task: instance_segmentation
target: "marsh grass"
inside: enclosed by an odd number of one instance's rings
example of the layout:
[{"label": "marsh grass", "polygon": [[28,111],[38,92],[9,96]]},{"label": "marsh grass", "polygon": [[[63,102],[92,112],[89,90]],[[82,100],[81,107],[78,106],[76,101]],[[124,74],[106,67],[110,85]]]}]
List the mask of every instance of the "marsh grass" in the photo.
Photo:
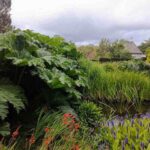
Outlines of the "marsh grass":
[{"label": "marsh grass", "polygon": [[107,71],[102,64],[95,62],[88,61],[83,59],[80,62],[84,69],[87,74],[89,89],[87,89],[86,93],[88,93],[91,98],[91,99],[96,100],[103,101],[103,102],[107,101],[111,103],[111,102],[128,103],[133,103],[134,105],[138,105],[142,103],[142,101],[146,100],[150,100],[150,78],[144,74],[142,73],[130,71],[124,70],[126,71],[121,71],[117,69],[112,71],[111,70]]}]

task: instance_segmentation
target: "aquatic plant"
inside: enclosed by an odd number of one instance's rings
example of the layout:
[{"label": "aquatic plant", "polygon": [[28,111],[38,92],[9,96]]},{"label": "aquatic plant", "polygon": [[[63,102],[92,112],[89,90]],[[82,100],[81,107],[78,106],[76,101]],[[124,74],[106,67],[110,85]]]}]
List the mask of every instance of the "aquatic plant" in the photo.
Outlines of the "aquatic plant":
[{"label": "aquatic plant", "polygon": [[95,101],[111,102],[122,102],[122,103],[126,102],[134,104],[139,105],[145,100],[150,100],[150,78],[142,73],[138,73],[131,71],[122,71],[118,70],[110,71],[106,71],[104,67],[100,63],[92,62],[85,60],[81,60],[81,64],[85,70],[87,74],[88,81],[89,87],[85,93],[86,97],[90,96],[91,99]]}]

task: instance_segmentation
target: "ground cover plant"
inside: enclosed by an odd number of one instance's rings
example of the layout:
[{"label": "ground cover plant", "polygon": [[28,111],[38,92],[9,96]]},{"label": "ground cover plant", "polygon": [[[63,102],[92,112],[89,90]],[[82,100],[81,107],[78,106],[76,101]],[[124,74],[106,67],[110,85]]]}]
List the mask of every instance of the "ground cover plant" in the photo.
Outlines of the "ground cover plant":
[{"label": "ground cover plant", "polygon": [[106,145],[108,144],[111,148],[109,149],[120,150],[132,150],[130,149],[139,150],[149,150],[150,148],[150,114],[147,113],[146,115],[137,116],[136,114],[133,118],[128,118],[117,117],[116,120],[109,121],[105,126],[106,128],[106,133],[104,137],[105,139]]}]

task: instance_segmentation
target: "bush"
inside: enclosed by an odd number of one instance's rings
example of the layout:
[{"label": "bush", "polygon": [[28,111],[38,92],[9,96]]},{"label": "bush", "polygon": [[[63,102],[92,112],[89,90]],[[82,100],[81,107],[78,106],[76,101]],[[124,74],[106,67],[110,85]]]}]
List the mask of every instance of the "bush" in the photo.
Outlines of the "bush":
[{"label": "bush", "polygon": [[83,122],[89,126],[93,125],[93,126],[97,124],[101,121],[102,115],[101,108],[97,106],[97,105],[92,102],[83,102],[79,107],[79,116],[82,122]]},{"label": "bush", "polygon": [[[0,107],[2,108],[0,111],[0,118],[5,119],[8,114],[9,107],[8,103],[13,105],[13,106],[18,112],[25,107],[25,101],[28,101],[29,108],[33,115],[34,110],[45,105],[49,108],[50,107],[56,108],[57,106],[64,105],[69,105],[72,99],[74,101],[81,98],[81,91],[84,86],[86,86],[85,75],[83,71],[80,67],[78,61],[80,57],[79,53],[77,52],[74,44],[70,42],[66,42],[63,38],[56,36],[52,38],[38,33],[35,33],[29,30],[24,31],[18,30],[14,30],[4,34],[0,34],[0,74],[1,79],[5,78],[6,81],[11,81],[6,84],[6,82],[0,81]],[[13,115],[16,120],[15,113]]]}]

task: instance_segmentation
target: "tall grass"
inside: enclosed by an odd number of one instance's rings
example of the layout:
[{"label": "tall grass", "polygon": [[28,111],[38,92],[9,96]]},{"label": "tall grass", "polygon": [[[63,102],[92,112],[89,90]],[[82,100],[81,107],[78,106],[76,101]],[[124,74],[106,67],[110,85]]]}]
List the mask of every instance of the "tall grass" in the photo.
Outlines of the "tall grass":
[{"label": "tall grass", "polygon": [[111,102],[123,102],[136,103],[134,104],[140,103],[144,100],[150,100],[150,78],[142,73],[139,73],[131,71],[121,71],[117,69],[112,71],[111,70],[107,71],[108,70],[104,69],[104,65],[99,64],[101,63],[86,61],[88,60],[81,60],[81,64],[85,70],[88,79],[89,89],[86,91],[92,99],[100,100],[102,101],[107,100]]}]

